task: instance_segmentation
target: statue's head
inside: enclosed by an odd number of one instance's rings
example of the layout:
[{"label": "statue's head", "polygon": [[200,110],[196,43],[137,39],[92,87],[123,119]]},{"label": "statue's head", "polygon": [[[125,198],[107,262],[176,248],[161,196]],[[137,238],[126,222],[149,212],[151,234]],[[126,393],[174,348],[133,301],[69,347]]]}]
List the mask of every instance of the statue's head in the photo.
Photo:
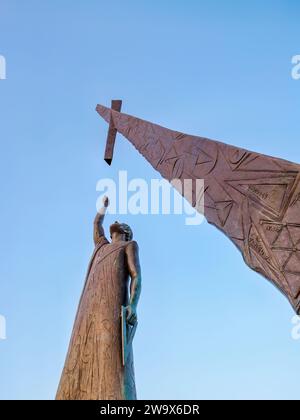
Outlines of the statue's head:
[{"label": "statue's head", "polygon": [[125,235],[124,236],[124,240],[127,241],[131,241],[133,237],[133,233],[129,225],[128,225],[124,223],[119,223],[117,220],[115,223],[110,226],[110,235],[112,239],[114,233],[116,233],[121,236]]}]

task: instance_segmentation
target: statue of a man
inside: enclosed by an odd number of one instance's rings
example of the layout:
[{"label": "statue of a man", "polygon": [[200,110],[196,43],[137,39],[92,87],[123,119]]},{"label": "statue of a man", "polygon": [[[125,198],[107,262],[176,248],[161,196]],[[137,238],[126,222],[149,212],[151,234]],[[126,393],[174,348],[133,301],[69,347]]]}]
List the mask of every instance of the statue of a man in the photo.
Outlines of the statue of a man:
[{"label": "statue of a man", "polygon": [[132,240],[133,235],[130,226],[116,222],[110,226],[111,243],[106,239],[102,225],[109,202],[108,197],[103,200],[104,206],[96,216],[94,224],[94,235],[95,249],[90,262],[74,325],[67,357],[57,393],[56,400],[109,400],[136,399],[136,395],[132,348],[130,344],[127,353],[125,366],[123,366],[122,357],[121,306],[126,307],[127,324],[135,325],[137,318],[136,310],[141,290],[141,274],[137,243]]}]

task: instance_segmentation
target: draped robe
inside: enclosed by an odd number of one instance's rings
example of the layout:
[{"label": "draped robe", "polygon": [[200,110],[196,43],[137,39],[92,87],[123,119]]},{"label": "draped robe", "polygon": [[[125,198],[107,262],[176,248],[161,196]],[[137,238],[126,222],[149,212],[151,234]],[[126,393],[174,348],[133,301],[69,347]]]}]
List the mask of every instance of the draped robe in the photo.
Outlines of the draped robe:
[{"label": "draped robe", "polygon": [[74,325],[68,352],[56,397],[57,400],[120,400],[127,399],[132,400],[136,399],[136,394],[132,348],[130,349],[128,358],[125,367],[122,366],[121,344],[121,325],[120,314],[122,305],[127,305],[129,301],[128,294],[129,271],[126,253],[131,252],[137,255],[137,245],[136,241],[110,243],[103,235],[97,236],[95,243],[96,247],[90,262]]}]

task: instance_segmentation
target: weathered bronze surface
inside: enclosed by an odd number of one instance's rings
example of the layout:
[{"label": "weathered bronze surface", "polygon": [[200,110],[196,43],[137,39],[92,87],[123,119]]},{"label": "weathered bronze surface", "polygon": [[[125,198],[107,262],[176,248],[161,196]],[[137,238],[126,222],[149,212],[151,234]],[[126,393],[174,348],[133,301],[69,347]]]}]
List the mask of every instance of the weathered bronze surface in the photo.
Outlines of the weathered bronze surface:
[{"label": "weathered bronze surface", "polygon": [[[136,399],[136,393],[133,360],[132,340],[126,344],[126,363],[123,364],[122,345],[122,329],[121,308],[126,311],[126,324],[135,325],[137,321],[136,311],[141,289],[141,274],[137,242],[132,241],[132,233],[129,226],[116,222],[110,227],[111,243],[106,239],[102,225],[108,202],[105,198],[103,210],[97,214],[94,224],[94,235],[95,249],[90,262],[72,333],[70,344],[56,398],[60,400],[120,400],[125,399],[132,400]],[[128,291],[130,287],[130,298]],[[129,286],[129,276],[131,281]]]},{"label": "weathered bronze surface", "polygon": [[119,132],[133,144],[136,148],[164,178],[170,181],[174,179],[205,179],[205,215],[208,221],[226,234],[240,250],[247,265],[267,278],[287,296],[297,313],[300,312],[300,165],[228,145],[223,143],[205,138],[193,136],[170,130],[149,122],[97,105],[97,112]]}]

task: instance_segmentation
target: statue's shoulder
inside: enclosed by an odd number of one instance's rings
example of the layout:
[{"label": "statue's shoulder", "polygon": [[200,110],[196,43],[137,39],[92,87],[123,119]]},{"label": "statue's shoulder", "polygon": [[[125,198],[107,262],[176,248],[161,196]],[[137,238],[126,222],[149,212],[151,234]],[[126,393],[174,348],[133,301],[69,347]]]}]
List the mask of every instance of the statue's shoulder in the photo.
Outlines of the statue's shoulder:
[{"label": "statue's shoulder", "polygon": [[138,244],[135,240],[130,241],[126,242],[126,247],[133,248],[131,249],[137,250],[139,249]]},{"label": "statue's shoulder", "polygon": [[102,236],[98,238],[97,237],[97,241],[95,241],[95,247],[97,248],[101,248],[102,246],[110,244],[110,243],[107,238],[104,235]]}]

